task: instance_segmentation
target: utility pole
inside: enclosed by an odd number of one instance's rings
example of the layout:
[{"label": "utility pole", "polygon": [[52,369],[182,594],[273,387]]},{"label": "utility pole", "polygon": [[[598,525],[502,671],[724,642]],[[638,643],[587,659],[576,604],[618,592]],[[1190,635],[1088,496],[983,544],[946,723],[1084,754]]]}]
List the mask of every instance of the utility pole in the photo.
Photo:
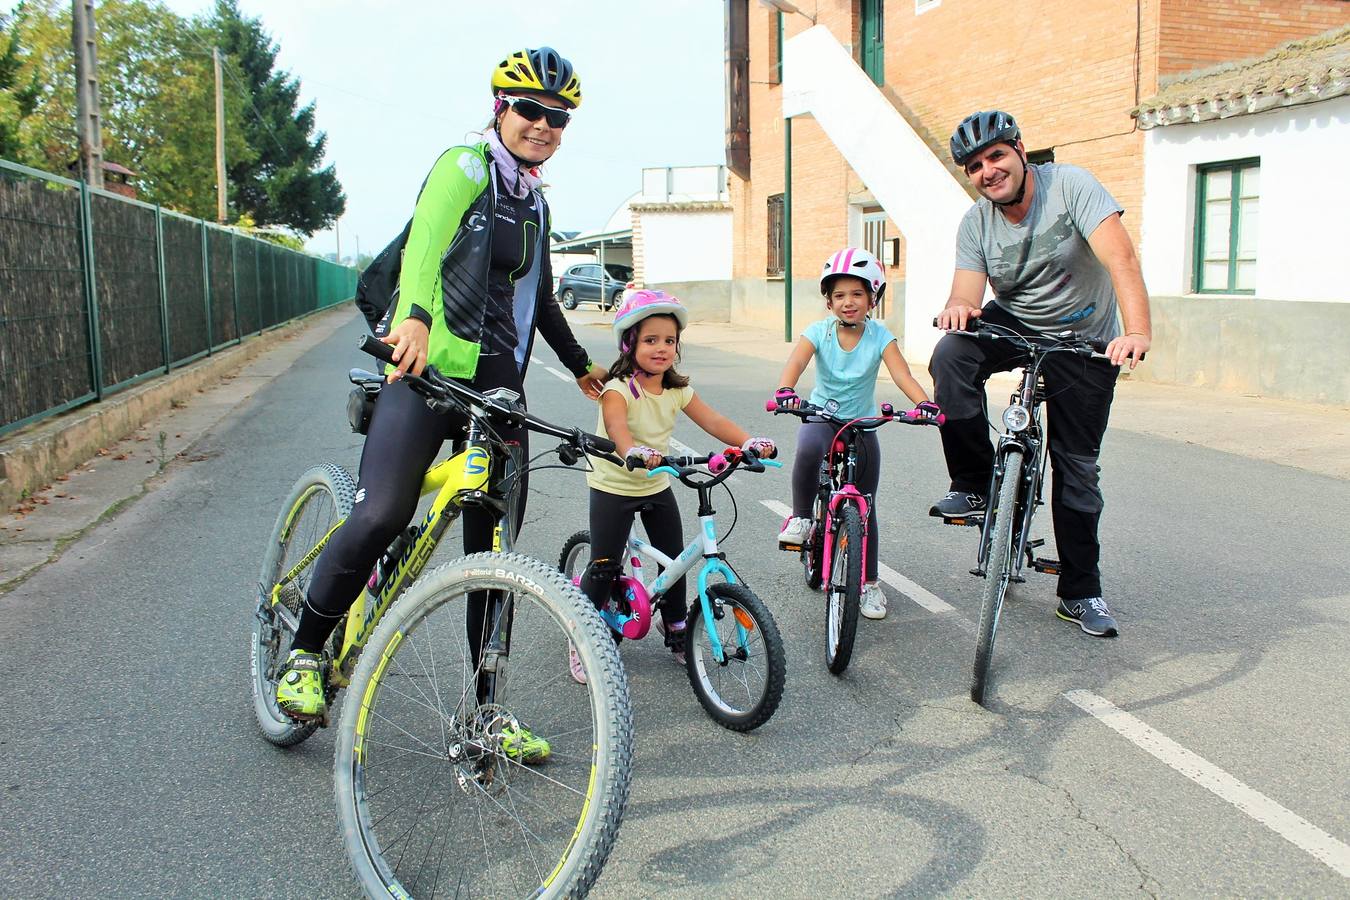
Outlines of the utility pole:
[{"label": "utility pole", "polygon": [[216,149],[216,165],[218,212],[218,222],[225,223],[227,219],[227,197],[224,150],[224,112],[222,78],[222,64],[218,48],[213,47],[213,56],[215,83]]},{"label": "utility pole", "polygon": [[94,188],[103,188],[101,128],[96,52],[96,35],[93,0],[72,0],[72,43],[75,59],[77,90],[77,132],[79,140],[79,164],[83,180]]}]

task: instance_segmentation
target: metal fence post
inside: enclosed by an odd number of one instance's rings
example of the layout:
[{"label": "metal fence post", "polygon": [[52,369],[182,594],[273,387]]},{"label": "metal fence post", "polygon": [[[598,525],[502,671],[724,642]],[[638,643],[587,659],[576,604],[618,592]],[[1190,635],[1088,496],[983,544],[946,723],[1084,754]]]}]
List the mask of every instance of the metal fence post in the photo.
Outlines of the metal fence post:
[{"label": "metal fence post", "polygon": [[93,241],[92,204],[87,183],[81,179],[79,184],[81,219],[81,247],[84,266],[83,279],[89,328],[91,370],[95,398],[100,401],[103,397],[103,377],[101,351],[101,335],[95,273],[95,265]]},{"label": "metal fence post", "polygon": [[202,270],[204,286],[204,298],[206,322],[207,350],[208,357],[212,352],[213,342],[212,302],[210,280],[209,253],[208,247],[209,239],[206,221],[201,219],[201,240]]},{"label": "metal fence post", "polygon": [[242,325],[240,318],[238,291],[237,235],[231,233],[230,238],[231,262],[230,260],[233,307],[235,320],[236,340],[241,344],[243,336]]},{"label": "metal fence post", "polygon": [[164,239],[162,209],[156,204],[155,211],[155,225],[158,283],[161,320],[162,347],[164,363],[164,370],[166,374],[171,370],[172,359],[170,352],[169,310],[167,292],[167,278],[165,269]]}]

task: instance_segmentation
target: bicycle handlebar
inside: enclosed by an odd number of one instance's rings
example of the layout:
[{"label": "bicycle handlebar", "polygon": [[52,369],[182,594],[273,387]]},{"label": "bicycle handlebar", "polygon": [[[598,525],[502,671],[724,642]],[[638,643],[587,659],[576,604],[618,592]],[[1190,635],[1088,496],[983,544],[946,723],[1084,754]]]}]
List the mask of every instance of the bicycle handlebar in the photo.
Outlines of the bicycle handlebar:
[{"label": "bicycle handlebar", "polygon": [[[1078,337],[1068,330],[1056,334],[1040,335],[1022,334],[1004,326],[984,322],[979,318],[970,318],[963,330],[951,329],[946,332],[985,340],[1010,340],[1028,349],[1035,349],[1042,353],[1061,351],[1099,359],[1109,359],[1105,352],[1109,342],[1098,339],[1086,339]],[[1147,354],[1143,353],[1138,357],[1138,361],[1143,361]],[[934,327],[939,327],[937,317],[932,320]]]},{"label": "bicycle handlebar", "polygon": [[812,421],[830,423],[840,428],[851,427],[861,431],[877,429],[887,422],[896,422],[915,425],[941,425],[945,423],[945,415],[941,414],[934,418],[917,410],[912,410],[896,413],[890,403],[881,403],[881,416],[848,418],[837,416],[826,412],[824,408],[815,405],[803,400],[798,407],[780,406],[771,400],[765,402],[765,410],[774,414],[785,414],[796,415],[804,421]]},{"label": "bicycle handlebar", "polygon": [[[405,373],[402,377],[413,390],[435,403],[448,403],[468,409],[471,415],[477,415],[511,424],[522,424],[530,430],[561,439],[572,449],[623,466],[623,461],[614,455],[616,445],[606,438],[573,427],[569,428],[552,424],[531,414],[522,407],[508,401],[490,398],[463,384],[442,375],[432,365],[426,365],[421,376]],[[386,363],[393,364],[393,347],[369,335],[362,335],[358,342],[358,349]],[[566,454],[560,454],[569,465],[575,462],[576,458],[568,459]]]},{"label": "bicycle handlebar", "polygon": [[[647,470],[647,478],[663,471],[674,476],[689,487],[710,487],[722,482],[738,468],[745,467],[748,471],[763,472],[767,466],[781,467],[781,463],[771,459],[758,457],[754,452],[729,447],[724,451],[704,456],[662,456],[659,465]],[[704,474],[692,466],[708,465],[711,478],[702,482],[690,481],[690,476]],[[644,464],[636,457],[626,457],[625,464],[629,470],[635,470]]]}]

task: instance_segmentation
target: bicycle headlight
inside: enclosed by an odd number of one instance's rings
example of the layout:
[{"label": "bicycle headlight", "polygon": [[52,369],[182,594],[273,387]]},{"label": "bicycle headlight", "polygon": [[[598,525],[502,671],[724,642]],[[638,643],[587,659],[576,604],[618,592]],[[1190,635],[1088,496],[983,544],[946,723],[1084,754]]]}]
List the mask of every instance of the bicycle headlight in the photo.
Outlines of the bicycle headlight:
[{"label": "bicycle headlight", "polygon": [[1005,428],[1010,432],[1016,433],[1025,430],[1030,423],[1030,413],[1024,406],[1014,405],[1007,408],[1003,413],[1002,418]]}]

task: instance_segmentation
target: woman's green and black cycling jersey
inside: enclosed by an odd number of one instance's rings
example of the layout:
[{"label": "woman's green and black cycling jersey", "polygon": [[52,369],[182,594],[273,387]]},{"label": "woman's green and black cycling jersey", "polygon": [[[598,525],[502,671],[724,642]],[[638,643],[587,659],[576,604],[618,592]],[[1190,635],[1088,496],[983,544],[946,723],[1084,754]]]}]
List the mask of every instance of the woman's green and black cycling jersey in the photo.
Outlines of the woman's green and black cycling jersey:
[{"label": "woman's green and black cycling jersey", "polygon": [[[481,353],[509,349],[483,346],[491,313],[503,314],[503,299],[513,320],[515,341],[507,340],[522,374],[527,365],[536,327],[566,367],[578,378],[586,374],[590,361],[586,351],[576,342],[552,294],[552,276],[548,253],[549,209],[541,193],[535,190],[523,202],[500,194],[487,143],[451,147],[438,158],[420,192],[404,252],[392,328],[408,317],[418,318],[430,328],[428,361],[449,378],[473,378]],[[510,226],[499,220],[499,212],[518,220],[520,265],[508,286],[494,281],[490,275],[494,262],[494,232]],[[512,290],[511,297],[489,302],[494,291]]]}]

